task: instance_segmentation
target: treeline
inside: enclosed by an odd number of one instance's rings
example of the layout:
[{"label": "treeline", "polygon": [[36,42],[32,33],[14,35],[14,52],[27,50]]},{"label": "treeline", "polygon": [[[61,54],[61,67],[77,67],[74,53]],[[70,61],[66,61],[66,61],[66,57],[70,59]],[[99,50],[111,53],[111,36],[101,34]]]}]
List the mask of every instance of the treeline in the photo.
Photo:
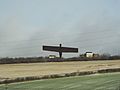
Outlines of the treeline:
[{"label": "treeline", "polygon": [[89,58],[85,57],[80,57],[82,56],[77,57],[67,58],[61,58],[63,59],[57,58],[50,59],[47,57],[26,57],[12,58],[7,57],[5,58],[1,58],[0,60],[0,64],[7,64],[22,63],[33,63],[42,62],[40,63],[45,62],[61,62],[65,61],[63,62],[72,61],[88,61],[92,60],[90,61],[97,60],[118,60],[116,59],[120,60],[120,56],[118,55],[114,56],[106,55],[99,55],[101,56]]},{"label": "treeline", "polygon": [[7,64],[20,63],[31,63],[42,62],[46,62],[48,60],[46,58],[42,57],[26,57],[12,58],[7,57],[5,58],[1,58],[0,60],[0,64]]},{"label": "treeline", "polygon": [[120,60],[120,55],[118,55],[112,56],[103,54],[96,57],[93,57],[89,58],[82,55],[81,55],[78,57],[74,57],[65,59],[64,61],[89,61],[102,60]]}]

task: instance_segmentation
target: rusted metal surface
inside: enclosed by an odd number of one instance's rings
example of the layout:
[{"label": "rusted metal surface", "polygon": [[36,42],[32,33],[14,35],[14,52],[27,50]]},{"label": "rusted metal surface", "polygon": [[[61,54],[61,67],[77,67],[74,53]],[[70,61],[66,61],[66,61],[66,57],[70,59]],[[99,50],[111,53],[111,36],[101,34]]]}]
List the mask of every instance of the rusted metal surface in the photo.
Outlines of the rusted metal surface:
[{"label": "rusted metal surface", "polygon": [[78,48],[66,47],[62,47],[62,44],[59,45],[61,46],[43,46],[43,50],[48,51],[59,52],[60,59],[62,56],[62,52],[67,53],[78,53]]},{"label": "rusted metal surface", "polygon": [[67,52],[71,53],[78,52],[78,48],[74,48],[62,47],[50,46],[43,46],[43,50],[49,51],[60,52]]}]

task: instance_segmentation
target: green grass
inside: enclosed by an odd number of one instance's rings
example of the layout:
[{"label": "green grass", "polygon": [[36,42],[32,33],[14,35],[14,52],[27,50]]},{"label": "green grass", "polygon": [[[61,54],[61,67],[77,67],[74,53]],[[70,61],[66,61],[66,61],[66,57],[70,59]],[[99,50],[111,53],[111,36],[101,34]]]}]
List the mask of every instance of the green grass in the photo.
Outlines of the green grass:
[{"label": "green grass", "polygon": [[[8,88],[7,90],[115,90],[120,90],[120,73],[110,73],[108,74],[95,75],[85,76],[72,77],[62,78],[52,79],[44,80],[28,81],[30,82],[19,83],[11,84],[7,86]],[[1,85],[0,88],[0,90],[5,90],[7,89],[5,89],[5,85]]]}]

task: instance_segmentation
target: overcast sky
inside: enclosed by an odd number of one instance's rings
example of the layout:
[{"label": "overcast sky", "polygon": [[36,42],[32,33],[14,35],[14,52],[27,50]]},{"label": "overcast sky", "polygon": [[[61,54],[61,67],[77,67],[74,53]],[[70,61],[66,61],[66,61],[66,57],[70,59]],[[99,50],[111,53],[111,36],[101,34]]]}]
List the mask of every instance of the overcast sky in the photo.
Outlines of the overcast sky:
[{"label": "overcast sky", "polygon": [[64,54],[65,57],[77,56],[82,53],[89,51],[97,53],[109,53],[115,55],[120,54],[120,0],[0,0],[0,57],[4,57],[8,56],[9,57],[30,56],[46,56],[50,54],[56,54],[57,56],[57,53],[47,52],[42,51],[42,45],[58,45],[62,42],[63,46],[78,47],[79,49],[79,53],[77,54]]}]

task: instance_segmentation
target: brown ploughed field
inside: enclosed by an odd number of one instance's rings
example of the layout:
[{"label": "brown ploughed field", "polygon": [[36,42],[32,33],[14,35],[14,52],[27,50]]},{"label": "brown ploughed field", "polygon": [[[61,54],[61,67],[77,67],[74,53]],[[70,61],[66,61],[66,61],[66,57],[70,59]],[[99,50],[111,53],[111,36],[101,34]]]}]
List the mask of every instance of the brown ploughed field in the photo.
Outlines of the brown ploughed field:
[{"label": "brown ploughed field", "polygon": [[102,69],[113,68],[120,68],[120,60],[107,60],[103,61],[84,61],[68,62],[55,62],[39,63],[33,63],[11,64],[1,64],[0,67],[0,78],[14,78],[19,77],[34,76],[47,75],[52,74],[67,73],[79,71],[79,72],[84,71],[90,71]]}]

